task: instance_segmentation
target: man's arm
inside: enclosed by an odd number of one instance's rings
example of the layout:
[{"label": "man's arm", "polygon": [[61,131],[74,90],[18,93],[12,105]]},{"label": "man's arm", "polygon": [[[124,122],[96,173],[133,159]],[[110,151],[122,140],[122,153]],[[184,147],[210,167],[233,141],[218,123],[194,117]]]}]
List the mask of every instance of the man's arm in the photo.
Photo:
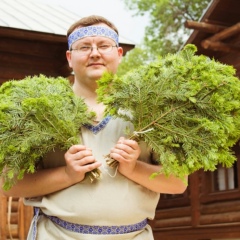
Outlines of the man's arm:
[{"label": "man's arm", "polygon": [[101,163],[97,162],[93,156],[91,150],[82,145],[73,145],[65,154],[66,166],[54,168],[37,170],[34,174],[25,174],[23,180],[18,180],[14,186],[10,190],[6,191],[2,190],[3,183],[3,179],[0,179],[1,186],[0,190],[3,194],[7,196],[20,197],[34,197],[41,196],[55,192],[63,189],[82,181],[84,178],[86,173],[91,171],[96,168],[100,167]]}]

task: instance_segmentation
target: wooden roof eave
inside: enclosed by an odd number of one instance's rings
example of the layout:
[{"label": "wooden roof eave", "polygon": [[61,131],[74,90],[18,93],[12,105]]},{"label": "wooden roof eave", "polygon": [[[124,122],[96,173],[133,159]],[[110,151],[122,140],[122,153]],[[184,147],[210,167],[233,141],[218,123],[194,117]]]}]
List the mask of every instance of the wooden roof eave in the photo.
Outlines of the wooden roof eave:
[{"label": "wooden roof eave", "polygon": [[36,40],[48,42],[53,42],[66,43],[66,36],[62,35],[53,34],[49,33],[32,31],[20,29],[5,27],[0,27],[0,36],[3,37],[9,37],[19,39],[32,40]]},{"label": "wooden roof eave", "polygon": [[230,27],[229,27],[213,24],[202,22],[190,21],[186,21],[185,26],[187,28],[201,31],[209,33],[214,33],[214,35],[201,41],[201,46],[205,49],[210,49],[216,51],[230,52],[232,51],[236,52],[236,51],[240,52],[240,47],[236,45],[229,43],[223,43],[222,41],[226,39],[234,36],[240,33],[240,22]]}]

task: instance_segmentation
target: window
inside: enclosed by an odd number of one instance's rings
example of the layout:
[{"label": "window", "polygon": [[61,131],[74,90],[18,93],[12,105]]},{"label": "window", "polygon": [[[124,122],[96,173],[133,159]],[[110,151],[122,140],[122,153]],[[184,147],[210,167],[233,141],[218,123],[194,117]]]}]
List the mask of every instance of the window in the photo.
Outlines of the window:
[{"label": "window", "polygon": [[201,176],[202,181],[200,193],[200,198],[202,203],[206,203],[218,201],[224,201],[232,199],[239,199],[240,195],[240,155],[238,152],[237,157],[238,160],[234,163],[232,167],[228,168],[221,166],[223,165],[218,165],[216,170],[214,171],[201,171],[200,178]]},{"label": "window", "polygon": [[216,171],[212,172],[212,179],[213,187],[212,192],[221,191],[232,190],[238,188],[237,169],[237,165],[235,162],[234,165],[230,168],[226,168],[220,165],[218,166]]}]

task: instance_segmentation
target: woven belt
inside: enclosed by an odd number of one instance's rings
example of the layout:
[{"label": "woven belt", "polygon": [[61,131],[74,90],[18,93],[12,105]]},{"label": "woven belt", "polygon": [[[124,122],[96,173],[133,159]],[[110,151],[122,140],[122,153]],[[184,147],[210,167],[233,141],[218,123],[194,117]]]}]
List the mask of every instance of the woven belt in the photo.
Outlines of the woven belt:
[{"label": "woven belt", "polygon": [[67,230],[75,232],[84,234],[105,235],[109,235],[124,234],[129,233],[143,229],[147,224],[147,218],[142,221],[138,223],[129,225],[113,226],[101,226],[85,225],[77,224],[65,221],[54,216],[50,216],[45,214],[41,212],[39,208],[35,207],[34,210],[35,214],[34,218],[33,231],[33,240],[36,240],[37,232],[37,223],[39,215],[43,215],[49,219],[56,224],[62,227]]},{"label": "woven belt", "polygon": [[53,222],[67,230],[79,233],[86,234],[106,235],[124,234],[136,231],[138,231],[144,228],[147,224],[147,218],[142,221],[138,223],[129,225],[113,226],[101,226],[85,225],[77,224],[65,221],[53,216],[50,216],[43,214]]}]

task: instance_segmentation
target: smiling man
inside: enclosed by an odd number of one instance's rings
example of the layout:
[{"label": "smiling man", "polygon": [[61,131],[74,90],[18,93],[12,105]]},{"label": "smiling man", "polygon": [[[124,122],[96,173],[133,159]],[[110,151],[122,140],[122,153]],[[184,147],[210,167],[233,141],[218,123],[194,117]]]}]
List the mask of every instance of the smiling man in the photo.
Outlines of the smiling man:
[{"label": "smiling man", "polygon": [[[67,60],[75,75],[73,90],[76,95],[83,98],[89,109],[96,112],[96,119],[89,125],[82,126],[80,136],[81,144],[72,146],[65,152],[56,150],[44,157],[41,161],[41,166],[35,174],[25,174],[24,178],[16,183],[17,184],[4,195],[25,197],[25,204],[35,206],[35,213],[29,233],[28,239],[49,240],[49,239],[80,240],[153,240],[152,228],[147,224],[147,219],[154,219],[155,211],[161,193],[182,193],[186,188],[186,184],[181,180],[173,176],[167,177],[162,174],[150,181],[149,176],[154,172],[158,172],[161,166],[154,165],[153,153],[144,142],[140,144],[135,141],[126,139],[125,132],[126,128],[133,129],[133,125],[121,119],[103,115],[105,106],[97,101],[96,91],[97,87],[97,81],[105,71],[115,73],[122,57],[123,51],[118,42],[118,32],[115,26],[106,19],[100,16],[90,16],[80,20],[72,25],[67,33],[69,48],[66,52]],[[93,182],[85,175],[96,168],[100,168],[102,173],[101,178]],[[107,166],[104,156],[110,153],[110,157],[119,162],[117,169],[112,169]]]}]

